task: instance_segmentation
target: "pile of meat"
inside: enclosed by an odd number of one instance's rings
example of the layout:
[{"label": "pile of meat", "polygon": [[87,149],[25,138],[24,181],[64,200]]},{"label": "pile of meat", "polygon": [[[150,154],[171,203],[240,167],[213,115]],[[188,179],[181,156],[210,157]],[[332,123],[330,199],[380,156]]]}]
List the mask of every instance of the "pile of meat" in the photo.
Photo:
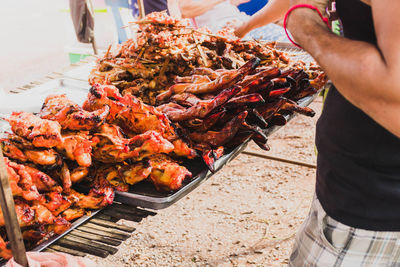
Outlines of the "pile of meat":
[{"label": "pile of meat", "polygon": [[[295,112],[309,116],[315,115],[312,109],[298,106],[297,101],[307,96],[316,94],[326,84],[326,76],[317,66],[311,65],[307,68],[303,62],[292,62],[270,45],[252,41],[243,42],[225,34],[213,35],[205,29],[192,29],[186,21],[170,18],[164,13],[153,13],[137,23],[139,29],[136,40],[130,39],[113,51],[109,51],[101,58],[89,77],[91,87],[86,100],[82,106],[71,101],[64,95],[51,95],[47,97],[39,113],[16,112],[6,119],[12,128],[0,140],[1,148],[6,157],[6,164],[20,224],[25,240],[34,243],[54,234],[60,234],[70,227],[70,221],[83,216],[87,209],[98,209],[113,202],[114,190],[129,191],[129,186],[144,180],[151,181],[160,192],[178,190],[185,179],[192,176],[189,170],[182,164],[183,160],[201,157],[211,171],[215,170],[214,163],[227,149],[234,148],[251,139],[263,149],[268,149],[266,131],[268,127],[286,124],[286,115]],[[12,256],[7,245],[4,230],[0,230],[0,256],[7,259]],[[90,185],[90,192],[86,195],[73,190],[71,185],[82,181]],[[0,226],[5,224],[0,213]]]},{"label": "pile of meat", "polygon": [[194,69],[191,76],[176,78],[176,83],[167,90],[156,97],[157,109],[165,114],[176,125],[181,137],[192,147],[199,151],[210,170],[214,170],[213,164],[221,155],[225,148],[233,148],[251,139],[264,150],[268,150],[266,131],[268,127],[287,124],[285,115],[295,112],[308,116],[314,116],[314,111],[306,107],[301,107],[295,102],[305,97],[316,94],[326,83],[325,74],[318,71],[313,72],[312,76],[306,73],[302,68],[280,69],[276,67],[257,67],[260,61],[258,58],[253,58],[237,70],[228,70],[222,69],[214,71],[208,68],[198,68]]},{"label": "pile of meat", "polygon": [[[11,115],[7,120],[11,124],[12,133],[1,139],[1,144],[5,157],[6,170],[9,178],[11,190],[14,197],[18,220],[21,227],[24,240],[29,244],[34,244],[55,234],[61,234],[71,226],[71,221],[84,215],[87,209],[97,209],[112,203],[114,198],[114,190],[105,179],[98,179],[94,182],[89,194],[85,195],[76,191],[71,188],[72,183],[78,181],[87,175],[91,160],[89,152],[91,148],[85,132],[62,131],[60,122],[43,119],[30,113],[18,112]],[[4,228],[0,228],[0,256],[6,259],[12,257],[10,248],[6,242]],[[0,226],[4,226],[4,218],[0,213]],[[66,119],[61,124],[67,124],[71,122]],[[64,158],[69,158],[68,163]],[[77,126],[71,123],[72,127]]]},{"label": "pile of meat", "polygon": [[261,66],[273,66],[283,68],[299,62],[290,62],[285,54],[274,49],[274,43],[263,43],[256,41],[242,41],[231,35],[227,31],[211,34],[206,28],[200,29],[195,29],[189,26],[188,20],[180,20],[170,17],[165,13],[155,13],[150,14],[143,20],[133,23],[138,27],[136,37],[125,42],[113,49],[108,51],[103,57],[99,59],[97,64],[90,74],[89,81],[92,86],[96,83],[113,85],[119,88],[122,94],[129,93],[140,98],[146,103],[154,105],[156,95],[164,91],[173,84],[176,76],[188,76],[196,67],[204,67],[214,69],[236,69],[255,56],[261,59]]},{"label": "pile of meat", "polygon": [[[2,150],[6,158],[7,169],[16,205],[16,209],[25,240],[34,243],[54,234],[60,234],[70,227],[70,221],[83,216],[86,209],[97,209],[113,203],[114,189],[127,192],[129,184],[134,184],[145,179],[152,181],[159,190],[177,190],[185,178],[191,176],[190,172],[173,159],[185,157],[191,159],[196,156],[196,151],[192,149],[176,135],[173,126],[165,116],[154,108],[129,95],[122,97],[116,87],[96,85],[91,88],[83,108],[71,101],[64,95],[51,95],[47,97],[39,114],[16,112],[6,119],[11,127],[11,132],[5,134],[0,140]],[[72,189],[72,185],[83,180],[90,182],[90,191],[87,196]],[[0,256],[7,259],[12,256],[5,239],[0,239]],[[0,224],[5,224],[1,215]],[[6,233],[0,233],[4,237]]]}]

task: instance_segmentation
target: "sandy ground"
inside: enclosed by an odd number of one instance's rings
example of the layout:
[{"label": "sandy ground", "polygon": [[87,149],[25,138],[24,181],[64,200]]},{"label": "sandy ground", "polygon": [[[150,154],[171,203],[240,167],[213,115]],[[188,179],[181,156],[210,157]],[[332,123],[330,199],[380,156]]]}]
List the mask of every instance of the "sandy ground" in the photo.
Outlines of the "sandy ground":
[{"label": "sandy ground", "polygon": [[[314,191],[315,169],[268,160],[241,154],[210,179],[182,200],[166,209],[158,211],[157,216],[145,218],[140,224],[121,220],[121,223],[137,227],[136,232],[120,246],[117,253],[105,259],[89,256],[97,262],[99,266],[282,266],[287,264],[296,231],[307,215]],[[246,150],[276,155],[288,158],[315,163],[314,142],[315,125],[321,110],[320,98],[310,105],[318,114],[313,118],[298,116],[287,125],[270,137],[271,152],[264,152],[251,143]]]}]

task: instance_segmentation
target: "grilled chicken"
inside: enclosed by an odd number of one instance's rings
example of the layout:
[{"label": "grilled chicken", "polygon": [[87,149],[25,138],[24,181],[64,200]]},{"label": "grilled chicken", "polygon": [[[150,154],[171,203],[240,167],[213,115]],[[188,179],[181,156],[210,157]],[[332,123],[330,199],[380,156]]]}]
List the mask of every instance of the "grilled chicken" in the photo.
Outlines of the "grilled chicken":
[{"label": "grilled chicken", "polygon": [[42,119],[30,113],[24,112],[13,112],[11,116],[6,119],[10,124],[11,128],[14,133],[31,141],[34,146],[37,147],[51,148],[56,146],[62,142],[61,131],[61,127],[59,123],[50,120]]},{"label": "grilled chicken", "polygon": [[149,162],[152,168],[150,176],[151,181],[153,182],[158,191],[169,191],[176,190],[180,188],[184,179],[192,176],[191,172],[188,171],[185,167],[180,165],[169,157],[165,155],[159,154],[161,155],[154,156],[149,159]]},{"label": "grilled chicken", "polygon": [[83,131],[78,132],[66,132],[62,134],[63,139],[62,143],[57,146],[57,149],[60,151],[69,159],[77,162],[80,166],[87,167],[91,166],[92,163],[91,154],[92,149],[91,144],[89,132]]},{"label": "grilled chicken", "polygon": [[161,153],[169,153],[175,148],[169,141],[165,139],[157,132],[153,131],[149,131],[129,139],[123,137],[121,130],[118,126],[105,124],[101,128],[101,132],[96,134],[92,140],[94,145],[93,152],[93,157],[97,160],[106,163],[110,163],[121,162],[128,159],[139,161],[148,156]]},{"label": "grilled chicken", "polygon": [[3,151],[4,155],[12,159],[22,162],[33,163],[37,165],[43,165],[48,167],[52,166],[54,167],[62,165],[62,159],[60,155],[52,148],[38,148],[34,147],[32,143],[19,136],[10,134],[7,138],[0,139],[0,143],[2,143]]},{"label": "grilled chicken", "polygon": [[100,109],[89,112],[83,109],[77,104],[68,99],[64,93],[63,95],[51,95],[46,98],[41,110],[40,115],[41,118],[55,121],[59,122],[63,129],[76,130],[90,130],[98,127],[103,124],[105,120],[109,113],[109,107],[105,105],[100,108]]}]

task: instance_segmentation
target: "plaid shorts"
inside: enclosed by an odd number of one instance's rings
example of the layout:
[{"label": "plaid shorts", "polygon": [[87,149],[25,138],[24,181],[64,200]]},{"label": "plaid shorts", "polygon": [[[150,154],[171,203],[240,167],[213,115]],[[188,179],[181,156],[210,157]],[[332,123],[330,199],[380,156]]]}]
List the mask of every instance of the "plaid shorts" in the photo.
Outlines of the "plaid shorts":
[{"label": "plaid shorts", "polygon": [[309,215],[297,234],[291,255],[289,261],[289,266],[299,267],[300,266],[321,266],[325,267],[334,266],[348,267],[365,266],[400,266],[400,232],[369,231],[348,226],[341,223],[328,216],[322,207],[316,196],[314,198]]}]

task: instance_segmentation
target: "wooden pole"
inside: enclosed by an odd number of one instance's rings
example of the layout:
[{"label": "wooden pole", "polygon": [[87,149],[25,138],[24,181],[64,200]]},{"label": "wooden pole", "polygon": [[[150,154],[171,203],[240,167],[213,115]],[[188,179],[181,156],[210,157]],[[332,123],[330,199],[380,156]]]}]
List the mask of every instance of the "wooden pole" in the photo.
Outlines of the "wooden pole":
[{"label": "wooden pole", "polygon": [[137,0],[138,5],[139,9],[139,19],[144,19],[145,15],[144,3],[142,2],[145,0]]},{"label": "wooden pole", "polygon": [[24,244],[15,209],[15,206],[13,197],[9,182],[6,168],[2,151],[2,147],[0,145],[0,204],[2,211],[5,223],[6,232],[11,245],[11,249],[15,262],[25,267],[29,267]]}]

